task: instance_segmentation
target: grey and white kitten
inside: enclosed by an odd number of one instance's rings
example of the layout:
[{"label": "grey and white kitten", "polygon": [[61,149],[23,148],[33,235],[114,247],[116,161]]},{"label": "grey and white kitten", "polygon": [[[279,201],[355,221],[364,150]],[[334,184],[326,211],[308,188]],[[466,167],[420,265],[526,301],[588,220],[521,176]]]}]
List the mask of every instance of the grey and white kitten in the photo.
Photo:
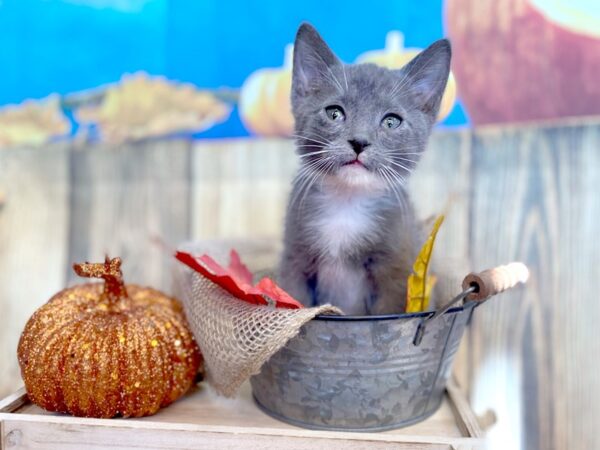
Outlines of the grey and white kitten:
[{"label": "grey and white kitten", "polygon": [[406,189],[407,180],[424,150],[438,111],[449,73],[451,52],[448,40],[438,40],[400,70],[388,70],[371,64],[345,65],[337,58],[310,24],[302,24],[297,33],[294,50],[292,89],[292,107],[295,120],[297,148],[301,163],[293,184],[286,217],[284,250],[279,276],[282,287],[307,306],[330,303],[353,315],[397,313],[405,310],[406,282],[423,237]]}]

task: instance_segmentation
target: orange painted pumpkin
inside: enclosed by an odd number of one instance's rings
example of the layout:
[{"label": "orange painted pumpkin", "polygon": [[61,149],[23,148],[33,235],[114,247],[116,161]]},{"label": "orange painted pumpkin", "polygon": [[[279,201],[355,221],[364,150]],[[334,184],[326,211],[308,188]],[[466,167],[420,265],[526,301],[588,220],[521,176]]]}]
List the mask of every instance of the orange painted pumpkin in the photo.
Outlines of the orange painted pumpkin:
[{"label": "orange painted pumpkin", "polygon": [[[366,52],[359,56],[356,61],[358,63],[372,63],[390,69],[400,69],[414,58],[421,50],[416,48],[403,48],[403,34],[397,31],[389,31],[386,37],[385,49]],[[453,74],[451,73],[443,96],[438,114],[437,120],[441,121],[448,116],[454,105],[456,97],[456,84]]]},{"label": "orange painted pumpkin", "polygon": [[135,417],[150,415],[173,402],[187,391],[194,383],[201,361],[201,355],[186,322],[180,303],[154,289],[124,284],[121,276],[120,259],[107,259],[105,263],[75,265],[74,269],[79,276],[104,278],[104,283],[91,283],[79,285],[61,291],[35,312],[26,325],[18,345],[18,358],[28,396],[32,402],[49,411],[64,412],[79,416],[108,418],[116,416]]},{"label": "orange painted pumpkin", "polygon": [[598,81],[600,70],[600,2],[592,0],[446,0],[446,22],[453,46],[453,70],[457,78],[461,97],[474,124],[518,122],[573,116],[600,114],[600,85]]},{"label": "orange painted pumpkin", "polygon": [[283,68],[268,68],[260,69],[250,75],[246,80],[240,90],[239,107],[240,116],[246,128],[254,134],[266,136],[290,136],[294,130],[294,120],[291,109],[291,102],[290,98],[292,75],[293,45],[288,45],[285,50],[285,58]]}]

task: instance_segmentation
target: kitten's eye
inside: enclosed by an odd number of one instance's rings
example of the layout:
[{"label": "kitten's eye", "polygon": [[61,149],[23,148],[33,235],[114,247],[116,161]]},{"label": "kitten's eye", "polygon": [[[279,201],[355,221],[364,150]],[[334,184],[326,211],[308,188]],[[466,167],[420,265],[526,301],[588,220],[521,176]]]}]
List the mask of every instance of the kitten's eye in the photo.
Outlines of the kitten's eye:
[{"label": "kitten's eye", "polygon": [[329,119],[333,120],[334,121],[341,121],[345,119],[345,115],[343,110],[340,106],[336,105],[332,105],[325,108],[326,113]]},{"label": "kitten's eye", "polygon": [[401,117],[395,114],[387,114],[383,119],[381,123],[385,128],[392,129],[398,128],[401,124],[403,120]]}]

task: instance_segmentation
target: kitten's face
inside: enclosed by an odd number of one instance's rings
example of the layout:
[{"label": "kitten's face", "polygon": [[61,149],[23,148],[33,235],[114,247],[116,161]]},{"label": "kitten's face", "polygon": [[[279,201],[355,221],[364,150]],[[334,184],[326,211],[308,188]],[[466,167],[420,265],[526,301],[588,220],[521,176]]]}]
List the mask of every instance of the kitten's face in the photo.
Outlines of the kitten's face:
[{"label": "kitten's face", "polygon": [[341,188],[359,189],[364,192],[376,192],[387,189],[394,190],[404,184],[423,151],[438,110],[449,72],[450,50],[447,41],[439,41],[423,52],[400,71],[387,70],[371,64],[357,65],[344,65],[335,56],[310,25],[304,24],[299,29],[295,45],[292,96],[293,110],[296,122],[296,137],[302,165],[301,173],[312,176],[312,182],[328,183]]}]

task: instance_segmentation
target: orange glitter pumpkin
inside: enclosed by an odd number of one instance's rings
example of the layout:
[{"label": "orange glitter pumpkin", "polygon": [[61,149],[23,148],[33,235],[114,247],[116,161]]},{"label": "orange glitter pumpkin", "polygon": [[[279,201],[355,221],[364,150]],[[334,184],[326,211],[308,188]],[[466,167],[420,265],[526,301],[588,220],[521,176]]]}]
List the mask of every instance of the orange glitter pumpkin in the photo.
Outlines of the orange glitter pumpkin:
[{"label": "orange glitter pumpkin", "polygon": [[155,289],[123,284],[119,258],[107,259],[105,263],[73,265],[75,271],[79,276],[103,278],[105,283],[87,283],[63,290],[35,312],[26,325],[18,345],[18,358],[28,396],[32,402],[49,411],[64,412],[78,416],[107,418],[116,416],[137,417],[153,414],[182,396],[194,383],[202,359],[195,341],[187,325],[180,303]]}]

